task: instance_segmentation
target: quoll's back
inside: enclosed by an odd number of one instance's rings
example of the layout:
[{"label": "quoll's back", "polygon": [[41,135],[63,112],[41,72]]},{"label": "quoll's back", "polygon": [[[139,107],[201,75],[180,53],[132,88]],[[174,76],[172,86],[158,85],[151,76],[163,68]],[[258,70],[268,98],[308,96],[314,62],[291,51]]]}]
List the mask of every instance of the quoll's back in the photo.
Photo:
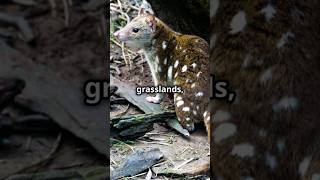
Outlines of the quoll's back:
[{"label": "quoll's back", "polygon": [[300,1],[296,0],[290,0],[268,1],[264,0],[250,1],[222,1],[214,0],[211,15],[212,24],[211,49],[212,73],[219,79],[228,79],[232,87],[237,93],[237,100],[232,105],[217,101],[212,101],[212,121],[213,125],[211,155],[212,172],[218,179],[231,180],[243,179],[250,180],[287,180],[303,179],[308,180],[320,180],[320,96],[318,92],[320,87],[319,34],[320,30],[319,21],[319,15],[320,2],[315,0]]}]

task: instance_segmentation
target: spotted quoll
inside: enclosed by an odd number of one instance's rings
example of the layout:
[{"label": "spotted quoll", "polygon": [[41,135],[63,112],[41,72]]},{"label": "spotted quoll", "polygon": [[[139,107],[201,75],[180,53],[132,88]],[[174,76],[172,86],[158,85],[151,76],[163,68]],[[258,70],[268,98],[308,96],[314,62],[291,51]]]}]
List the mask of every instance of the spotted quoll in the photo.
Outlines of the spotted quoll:
[{"label": "spotted quoll", "polygon": [[320,85],[320,37],[319,14],[320,1],[312,0],[278,0],[234,1],[228,0],[224,1],[214,0],[211,4],[211,29],[210,56],[212,63],[212,73],[218,78],[229,80],[232,87],[237,93],[237,98],[233,104],[229,104],[219,101],[212,101],[212,120],[213,126],[212,130],[211,147],[212,173],[219,180],[320,180],[320,95],[319,91]]},{"label": "spotted quoll", "polygon": [[[141,7],[140,14],[124,27],[113,34],[119,40],[126,43],[127,46],[133,49],[142,49],[149,65],[155,86],[171,86],[175,85],[181,87],[184,93],[174,93],[175,110],[179,121],[183,127],[190,131],[194,131],[194,123],[196,123],[204,121],[209,134],[209,130],[210,112],[208,107],[209,101],[209,67],[209,46],[206,41],[197,36],[181,34],[172,30],[166,24]],[[151,103],[160,103],[165,95],[160,93],[155,96],[147,97],[147,101]]]}]

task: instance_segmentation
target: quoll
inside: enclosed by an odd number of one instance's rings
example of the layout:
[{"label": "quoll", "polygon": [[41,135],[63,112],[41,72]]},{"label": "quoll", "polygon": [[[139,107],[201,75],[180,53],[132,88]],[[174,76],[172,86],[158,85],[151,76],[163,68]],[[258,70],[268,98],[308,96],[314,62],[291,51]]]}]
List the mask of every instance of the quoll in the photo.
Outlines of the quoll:
[{"label": "quoll", "polygon": [[[184,93],[174,93],[175,110],[179,121],[183,127],[190,131],[194,131],[194,124],[200,122],[204,121],[206,126],[207,132],[210,133],[210,112],[208,107],[209,103],[209,71],[209,47],[207,42],[203,39],[197,36],[181,34],[172,30],[163,22],[148,11],[143,8],[141,8],[138,16],[120,30],[113,34],[119,40],[126,43],[129,48],[136,49],[142,49],[146,58],[152,74],[153,81],[155,86],[179,86],[183,89]],[[146,100],[151,103],[160,103],[165,95],[160,93],[155,96],[149,96]]]}]

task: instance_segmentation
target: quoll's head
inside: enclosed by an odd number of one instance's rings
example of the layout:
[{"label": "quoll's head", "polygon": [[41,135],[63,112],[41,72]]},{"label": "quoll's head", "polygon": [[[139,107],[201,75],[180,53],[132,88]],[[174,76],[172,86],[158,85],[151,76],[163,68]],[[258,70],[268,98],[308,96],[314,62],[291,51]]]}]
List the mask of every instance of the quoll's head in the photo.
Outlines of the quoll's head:
[{"label": "quoll's head", "polygon": [[133,48],[142,49],[152,44],[152,40],[156,31],[156,19],[154,15],[149,12],[149,11],[142,8],[140,11],[138,16],[134,18],[131,22],[121,29],[115,32],[114,35],[118,40],[125,43],[128,47]]}]

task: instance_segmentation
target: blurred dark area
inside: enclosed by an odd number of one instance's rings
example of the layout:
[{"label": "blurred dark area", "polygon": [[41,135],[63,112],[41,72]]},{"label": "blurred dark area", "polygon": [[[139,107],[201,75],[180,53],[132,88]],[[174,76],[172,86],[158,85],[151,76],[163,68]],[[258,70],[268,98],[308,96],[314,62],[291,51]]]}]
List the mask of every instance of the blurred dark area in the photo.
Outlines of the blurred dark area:
[{"label": "blurred dark area", "polygon": [[149,0],[150,3],[157,17],[158,17],[172,28],[175,30],[184,34],[193,34],[201,37],[209,42],[209,34],[210,30],[209,29],[210,23],[209,10],[210,12],[209,4],[209,0],[188,0],[184,1],[178,0]]},{"label": "blurred dark area", "polygon": [[90,79],[107,79],[106,72],[107,65],[105,57],[108,48],[105,42],[105,36],[108,29],[108,20],[105,16],[106,5],[105,1],[97,0],[6,0],[0,2],[0,57],[1,61],[0,70],[0,179],[86,179],[90,178],[99,179],[107,179],[108,173],[106,166],[109,162],[106,151],[107,147],[106,110],[106,102],[96,107],[86,107],[83,103],[83,95],[82,88],[84,82]]}]

